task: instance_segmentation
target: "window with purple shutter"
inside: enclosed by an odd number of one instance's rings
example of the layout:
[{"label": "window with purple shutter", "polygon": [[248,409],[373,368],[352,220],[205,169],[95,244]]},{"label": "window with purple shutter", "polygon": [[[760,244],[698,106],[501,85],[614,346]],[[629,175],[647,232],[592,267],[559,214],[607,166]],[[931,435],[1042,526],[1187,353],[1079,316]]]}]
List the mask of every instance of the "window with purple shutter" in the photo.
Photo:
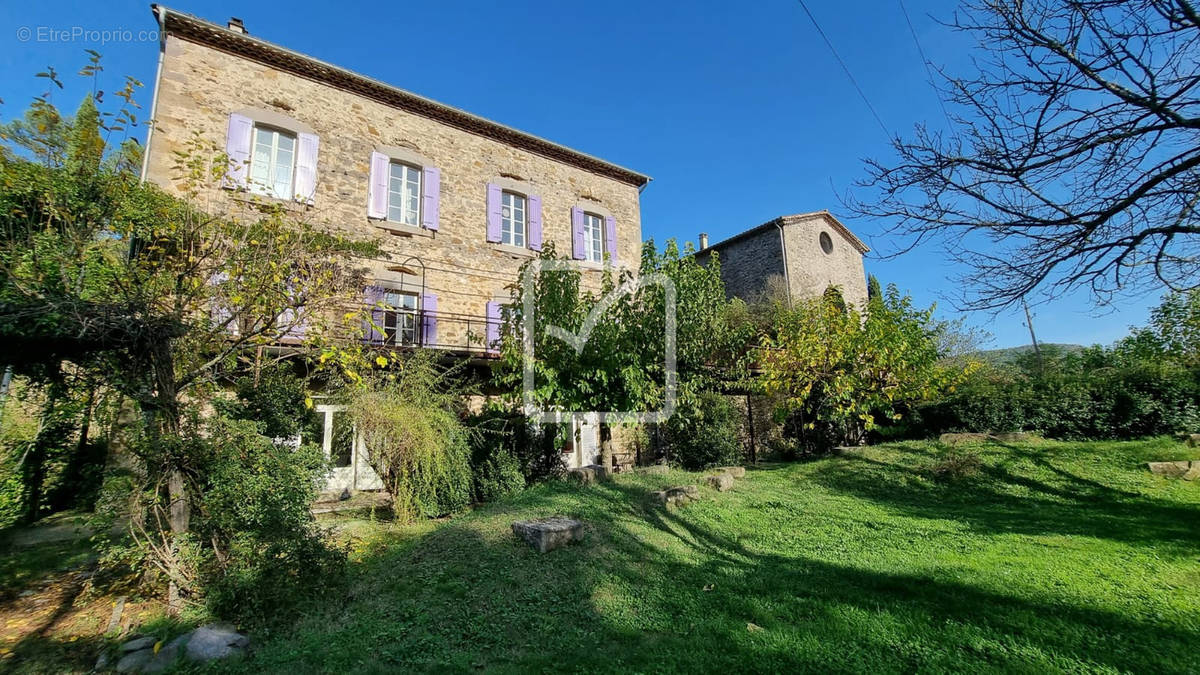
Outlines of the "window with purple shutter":
[{"label": "window with purple shutter", "polygon": [[500,340],[500,330],[501,308],[500,302],[491,301],[486,304],[486,316],[485,347],[489,354],[496,354],[499,352]]},{"label": "window with purple shutter", "polygon": [[437,298],[436,294],[430,293],[422,294],[421,304],[422,322],[422,332],[421,341],[422,345],[428,346],[437,344]]},{"label": "window with purple shutter", "polygon": [[582,260],[586,258],[584,232],[584,211],[578,207],[571,207],[571,214],[572,238],[572,258],[578,260]]},{"label": "window with purple shutter", "polygon": [[296,196],[298,201],[313,205],[317,179],[317,168],[319,144],[319,139],[316,135],[308,133],[297,134],[298,144],[295,185]]},{"label": "window with purple shutter", "polygon": [[440,173],[438,168],[430,167],[423,168],[422,203],[421,223],[424,228],[434,231],[438,231],[439,223]]},{"label": "window with purple shutter", "polygon": [[618,263],[617,247],[617,236],[615,224],[615,218],[611,216],[607,216],[605,220],[605,232],[607,251],[610,258],[610,264],[615,265]]},{"label": "window with purple shutter", "polygon": [[502,200],[502,191],[500,186],[495,184],[489,183],[487,186],[487,220],[486,241],[493,243],[499,243],[502,239],[502,208],[501,204]]},{"label": "window with purple shutter", "polygon": [[372,152],[370,160],[370,173],[368,203],[368,218],[377,219],[386,219],[388,207],[389,173],[389,167],[390,161],[387,155],[377,152]]},{"label": "window with purple shutter", "polygon": [[542,220],[542,202],[540,196],[536,195],[527,195],[528,223],[528,247],[532,250],[537,251],[541,251],[543,247]]},{"label": "window with purple shutter", "polygon": [[233,112],[229,117],[227,135],[226,153],[229,160],[229,169],[224,181],[224,186],[229,188],[244,189],[247,185],[247,174],[253,134],[253,121],[248,117]]}]

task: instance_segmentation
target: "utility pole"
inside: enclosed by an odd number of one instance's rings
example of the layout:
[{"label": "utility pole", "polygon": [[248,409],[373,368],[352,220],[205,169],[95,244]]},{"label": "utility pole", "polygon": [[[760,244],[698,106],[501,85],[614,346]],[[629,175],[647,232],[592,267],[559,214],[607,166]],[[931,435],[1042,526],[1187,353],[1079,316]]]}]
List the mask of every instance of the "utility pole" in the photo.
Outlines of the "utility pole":
[{"label": "utility pole", "polygon": [[1022,303],[1026,319],[1027,326],[1029,329],[1033,348],[1040,372],[1044,372],[1044,364],[1041,353],[1039,344],[1036,337],[1031,313],[1026,300],[1022,296]]}]

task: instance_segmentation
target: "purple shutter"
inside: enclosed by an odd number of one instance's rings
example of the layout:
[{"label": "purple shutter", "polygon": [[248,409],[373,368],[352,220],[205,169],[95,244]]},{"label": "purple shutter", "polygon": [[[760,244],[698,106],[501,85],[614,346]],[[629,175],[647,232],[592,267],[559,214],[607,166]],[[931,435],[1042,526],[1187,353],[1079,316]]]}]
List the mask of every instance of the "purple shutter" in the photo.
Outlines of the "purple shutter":
[{"label": "purple shutter", "polygon": [[502,199],[500,186],[489,183],[487,186],[487,224],[486,241],[493,243],[498,243],[502,241],[501,228],[501,222],[502,218],[501,211]]},{"label": "purple shutter", "polygon": [[422,184],[422,207],[421,222],[423,227],[436,232],[439,227],[440,170],[433,167],[425,167],[423,171]]},{"label": "purple shutter", "polygon": [[542,201],[539,195],[529,195],[527,198],[528,222],[528,245],[531,250],[537,251],[541,251],[543,247],[542,220]]},{"label": "purple shutter", "polygon": [[573,246],[572,257],[576,260],[583,260],[585,256],[584,227],[584,212],[578,207],[571,207],[571,214],[572,240]]},{"label": "purple shutter", "polygon": [[389,157],[379,152],[372,152],[370,160],[370,170],[368,204],[368,218],[377,219],[386,219],[388,208]]},{"label": "purple shutter", "polygon": [[499,352],[500,340],[500,329],[501,307],[499,302],[489,301],[486,306],[486,319],[485,346],[489,354],[496,354]]},{"label": "purple shutter", "polygon": [[370,344],[382,344],[384,337],[382,331],[385,318],[384,311],[379,306],[384,297],[384,288],[372,285],[364,288],[364,303],[370,318],[363,321],[364,341]]},{"label": "purple shutter", "polygon": [[617,247],[617,237],[614,217],[608,216],[605,220],[605,233],[607,249],[610,259],[610,264],[615,265],[618,263]]},{"label": "purple shutter", "polygon": [[253,123],[251,119],[245,116],[234,113],[229,116],[227,136],[226,152],[229,162],[228,172],[224,181],[224,186],[229,188],[244,189],[247,183],[248,166],[250,158],[253,129]]},{"label": "purple shutter", "polygon": [[317,135],[306,133],[299,133],[297,137],[298,141],[298,148],[296,169],[295,188],[297,200],[306,204],[313,204],[317,180],[317,170],[319,143],[319,139]]},{"label": "purple shutter", "polygon": [[422,294],[421,304],[422,318],[422,345],[427,346],[437,344],[437,295],[432,293]]}]

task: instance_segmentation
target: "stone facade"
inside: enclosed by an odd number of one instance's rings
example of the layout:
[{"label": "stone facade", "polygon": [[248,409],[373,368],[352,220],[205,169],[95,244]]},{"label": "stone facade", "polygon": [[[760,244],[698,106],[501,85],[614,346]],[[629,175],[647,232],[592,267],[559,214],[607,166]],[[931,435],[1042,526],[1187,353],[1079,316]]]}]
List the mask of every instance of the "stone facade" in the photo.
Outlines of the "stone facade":
[{"label": "stone facade", "polygon": [[[312,204],[289,203],[299,217],[358,237],[382,240],[390,262],[371,262],[371,275],[382,285],[436,296],[439,344],[466,344],[468,331],[481,337],[473,346],[481,352],[487,302],[506,301],[521,264],[535,255],[534,251],[486,241],[488,183],[541,197],[544,244],[569,254],[572,249],[571,210],[575,207],[613,219],[617,235],[617,265],[637,265],[641,244],[639,190],[649,178],[475,117],[476,131],[448,121],[469,115],[422,99],[435,114],[420,114],[347,89],[341,81],[358,75],[339,70],[324,81],[314,78],[326,66],[234,31],[185,15],[167,14],[160,74],[155,94],[154,122],[147,149],[145,178],[176,192],[176,153],[185,150],[195,134],[224,148],[232,112],[273,127],[316,135],[320,139]],[[439,222],[437,231],[368,219],[368,194],[372,151],[426,161],[440,171]],[[198,199],[218,209],[245,199],[244,194],[216,186]],[[533,152],[545,146],[558,157]]]},{"label": "stone facade", "polygon": [[811,213],[781,217],[699,251],[696,255],[701,262],[707,261],[713,251],[719,252],[723,280],[729,296],[751,301],[782,288],[791,299],[819,296],[830,286],[838,287],[847,303],[862,307],[868,297],[862,257],[869,249],[827,211]]}]

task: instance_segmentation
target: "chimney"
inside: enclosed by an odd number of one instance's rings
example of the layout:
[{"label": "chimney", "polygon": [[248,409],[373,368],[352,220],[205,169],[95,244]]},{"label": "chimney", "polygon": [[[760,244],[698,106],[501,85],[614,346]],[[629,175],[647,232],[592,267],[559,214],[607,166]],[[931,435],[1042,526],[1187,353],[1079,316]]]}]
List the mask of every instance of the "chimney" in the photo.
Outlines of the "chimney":
[{"label": "chimney", "polygon": [[242,19],[235,17],[231,17],[227,24],[227,28],[232,31],[239,33],[246,34],[247,32],[244,26]]},{"label": "chimney", "polygon": [[699,250],[703,251],[708,248],[708,237],[707,233],[699,233]]}]

